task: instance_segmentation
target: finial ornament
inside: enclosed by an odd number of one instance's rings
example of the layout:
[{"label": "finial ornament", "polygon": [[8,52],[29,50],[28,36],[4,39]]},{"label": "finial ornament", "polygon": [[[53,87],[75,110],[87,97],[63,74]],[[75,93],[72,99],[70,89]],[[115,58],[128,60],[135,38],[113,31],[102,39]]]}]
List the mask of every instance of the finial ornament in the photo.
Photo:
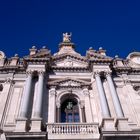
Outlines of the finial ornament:
[{"label": "finial ornament", "polygon": [[71,40],[72,33],[68,34],[67,32],[65,33],[63,33],[63,42],[70,42]]}]

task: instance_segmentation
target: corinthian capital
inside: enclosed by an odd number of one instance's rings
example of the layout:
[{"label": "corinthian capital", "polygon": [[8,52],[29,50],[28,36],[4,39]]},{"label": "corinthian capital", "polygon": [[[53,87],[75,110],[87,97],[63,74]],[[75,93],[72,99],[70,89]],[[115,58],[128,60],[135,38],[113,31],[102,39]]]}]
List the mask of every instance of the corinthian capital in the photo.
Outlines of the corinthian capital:
[{"label": "corinthian capital", "polygon": [[26,71],[26,75],[28,76],[33,74],[33,71],[29,70],[30,71]]},{"label": "corinthian capital", "polygon": [[54,88],[53,85],[49,91],[49,95],[51,96],[55,96],[56,94],[55,86]]},{"label": "corinthian capital", "polygon": [[84,87],[83,92],[85,96],[89,96],[89,94],[90,94],[88,89],[86,87],[85,89]]},{"label": "corinthian capital", "polygon": [[94,71],[93,75],[95,76],[93,77],[100,76],[100,71]]},{"label": "corinthian capital", "polygon": [[43,70],[39,70],[41,71],[38,71],[38,75],[43,75],[44,77],[45,72]]},{"label": "corinthian capital", "polygon": [[105,76],[111,76],[111,71],[109,70],[105,71],[104,72]]}]

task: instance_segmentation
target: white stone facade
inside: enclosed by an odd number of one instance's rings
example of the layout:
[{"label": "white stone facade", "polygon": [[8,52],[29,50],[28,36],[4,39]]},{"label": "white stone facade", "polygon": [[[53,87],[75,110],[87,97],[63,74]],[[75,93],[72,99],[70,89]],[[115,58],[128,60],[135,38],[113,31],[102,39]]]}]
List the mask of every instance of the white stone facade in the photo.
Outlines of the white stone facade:
[{"label": "white stone facade", "polygon": [[114,58],[106,56],[105,50],[101,48],[97,51],[90,48],[86,51],[86,56],[82,56],[74,50],[75,45],[71,41],[68,37],[67,41],[63,40],[63,42],[59,44],[59,51],[53,55],[47,48],[44,47],[38,51],[34,46],[30,51],[30,55],[20,58],[16,55],[11,58],[6,58],[4,53],[0,50],[0,140],[18,140],[23,139],[28,140],[33,139],[40,140],[53,139],[57,140],[66,139],[77,140],[81,139],[86,140],[90,139],[95,140],[138,140],[140,136],[140,52],[134,52],[128,55],[127,59],[123,59],[116,57]]}]

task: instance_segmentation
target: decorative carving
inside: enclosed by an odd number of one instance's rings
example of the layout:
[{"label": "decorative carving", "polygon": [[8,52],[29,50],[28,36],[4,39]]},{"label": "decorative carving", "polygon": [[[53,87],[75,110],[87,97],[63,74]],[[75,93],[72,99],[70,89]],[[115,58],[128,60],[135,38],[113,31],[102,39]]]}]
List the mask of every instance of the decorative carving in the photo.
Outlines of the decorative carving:
[{"label": "decorative carving", "polygon": [[9,77],[6,79],[6,83],[9,83],[13,84],[15,82],[10,78]]},{"label": "decorative carving", "polygon": [[63,33],[63,42],[70,42],[71,40],[72,33],[68,34],[67,32],[65,33]]},{"label": "decorative carving", "polygon": [[134,83],[133,88],[136,92],[139,96],[140,94],[140,85],[135,85]]},{"label": "decorative carving", "polygon": [[79,102],[80,108],[84,108],[85,104],[85,102],[86,101],[82,100]]},{"label": "decorative carving", "polygon": [[109,76],[111,76],[111,71],[107,70],[105,70],[104,73],[106,77]]},{"label": "decorative carving", "polygon": [[28,76],[33,74],[33,71],[29,70],[31,71],[26,71],[26,75]]},{"label": "decorative carving", "polygon": [[99,76],[100,76],[100,71],[95,71],[94,73],[94,77]]},{"label": "decorative carving", "polygon": [[91,83],[89,82],[77,79],[67,78],[65,78],[61,80],[57,80],[49,82],[48,81],[48,86],[57,86],[59,88],[81,88],[86,87],[84,88],[89,88]]},{"label": "decorative carving", "polygon": [[131,83],[129,79],[127,74],[123,74],[122,76],[124,84],[127,85],[125,84],[130,84]]},{"label": "decorative carving", "polygon": [[40,75],[43,75],[44,77],[45,72],[42,70],[38,71],[39,76]]},{"label": "decorative carving", "polygon": [[140,89],[140,85],[133,85],[133,89],[136,91],[139,91]]},{"label": "decorative carving", "polygon": [[4,52],[0,51],[0,60],[5,58],[5,56]]},{"label": "decorative carving", "polygon": [[49,95],[51,96],[55,96],[56,95],[56,91],[54,87],[52,87],[49,91]]},{"label": "decorative carving", "polygon": [[127,85],[125,84],[130,84],[131,83],[129,79],[124,79],[124,84]]},{"label": "decorative carving", "polygon": [[57,100],[56,103],[56,107],[59,108],[60,108],[61,105],[59,100]]},{"label": "decorative carving", "polygon": [[72,67],[73,66],[73,62],[71,60],[67,60],[64,64],[64,66]]},{"label": "decorative carving", "polygon": [[84,88],[83,91],[84,95],[87,96],[90,94],[87,88]]}]

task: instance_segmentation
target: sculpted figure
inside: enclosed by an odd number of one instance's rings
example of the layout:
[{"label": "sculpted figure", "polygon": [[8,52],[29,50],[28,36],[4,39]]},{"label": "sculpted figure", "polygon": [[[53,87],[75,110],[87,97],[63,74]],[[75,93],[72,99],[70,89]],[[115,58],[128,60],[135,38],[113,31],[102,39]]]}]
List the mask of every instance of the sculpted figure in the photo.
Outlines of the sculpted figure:
[{"label": "sculpted figure", "polygon": [[71,40],[72,33],[68,34],[67,32],[65,33],[63,33],[63,42],[70,42]]}]

